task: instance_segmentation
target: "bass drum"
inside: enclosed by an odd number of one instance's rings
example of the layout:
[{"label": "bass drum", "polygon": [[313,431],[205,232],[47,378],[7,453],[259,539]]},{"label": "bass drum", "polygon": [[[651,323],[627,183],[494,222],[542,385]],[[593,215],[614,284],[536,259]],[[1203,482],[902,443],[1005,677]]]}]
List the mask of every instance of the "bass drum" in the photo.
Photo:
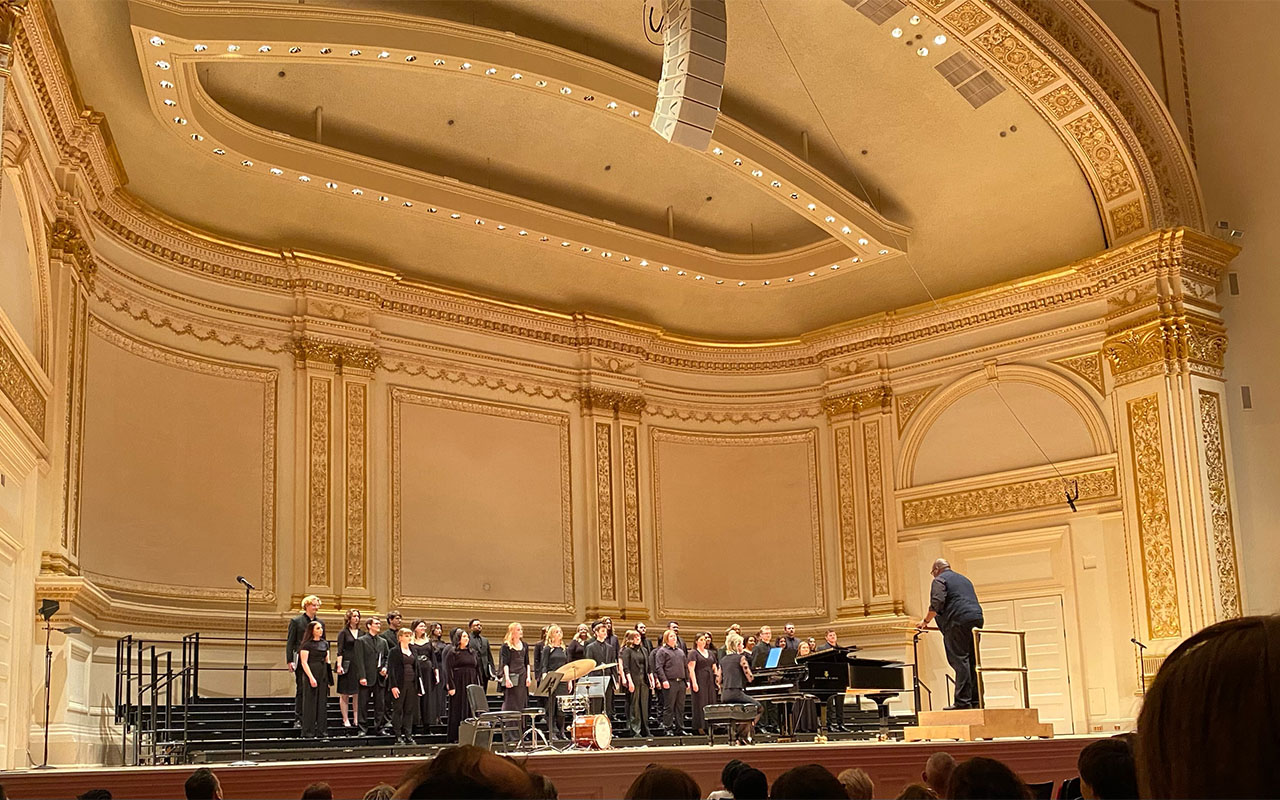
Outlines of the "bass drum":
[{"label": "bass drum", "polygon": [[611,749],[612,729],[608,716],[601,714],[593,714],[574,718],[572,729],[574,743],[580,747],[600,750]]}]

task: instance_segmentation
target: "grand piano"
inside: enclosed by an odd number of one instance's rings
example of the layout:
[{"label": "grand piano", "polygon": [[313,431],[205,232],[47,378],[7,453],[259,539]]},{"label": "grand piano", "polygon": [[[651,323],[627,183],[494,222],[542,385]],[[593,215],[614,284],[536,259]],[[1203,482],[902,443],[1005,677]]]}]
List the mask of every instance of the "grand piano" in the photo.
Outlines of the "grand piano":
[{"label": "grand piano", "polygon": [[[794,663],[782,666],[753,669],[753,679],[746,691],[761,702],[787,702],[811,697],[823,707],[833,695],[846,693],[864,696],[876,703],[880,722],[878,739],[888,739],[888,701],[906,690],[905,663],[878,659],[860,658],[855,655],[857,647],[841,647],[837,646],[794,659]],[[784,738],[790,738],[789,725],[784,725],[782,729]],[[786,715],[781,715],[779,720],[786,721]],[[824,733],[825,723],[818,732]]]}]

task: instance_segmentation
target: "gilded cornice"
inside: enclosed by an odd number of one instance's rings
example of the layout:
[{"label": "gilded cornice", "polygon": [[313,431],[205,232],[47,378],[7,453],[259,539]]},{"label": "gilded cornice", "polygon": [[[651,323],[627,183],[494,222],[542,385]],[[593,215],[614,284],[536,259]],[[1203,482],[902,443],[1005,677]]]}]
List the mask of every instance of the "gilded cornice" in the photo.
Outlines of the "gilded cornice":
[{"label": "gilded cornice", "polygon": [[346,369],[354,369],[372,373],[382,365],[382,355],[376,348],[322,340],[306,337],[295,338],[292,344],[292,350],[296,360],[300,363],[330,365],[339,373]]},{"label": "gilded cornice", "polygon": [[889,409],[892,393],[888,386],[880,385],[871,388],[846,393],[827,398],[822,401],[822,408],[830,420],[845,415],[857,415],[864,411],[875,409]]},{"label": "gilded cornice", "polygon": [[592,386],[581,389],[578,398],[585,413],[593,412],[600,413],[613,413],[624,415],[639,416],[645,412],[647,402],[643,394]]},{"label": "gilded cornice", "polygon": [[1114,466],[1053,477],[1021,481],[1000,485],[909,499],[902,503],[903,527],[912,528],[1057,507],[1066,508],[1065,491],[1068,486],[1079,487],[1078,502],[1112,498],[1118,495],[1116,470]]},{"label": "gilded cornice", "polygon": [[46,398],[37,382],[27,371],[17,353],[12,349],[4,336],[0,334],[0,391],[11,401],[18,412],[39,438],[43,439],[45,432],[46,406]]},{"label": "gilded cornice", "polygon": [[[0,47],[7,47],[12,45],[16,29],[22,16],[26,13],[28,0],[0,0]],[[8,54],[6,51],[0,59],[0,75],[7,74],[9,64],[7,58]]]},{"label": "gilded cornice", "polygon": [[1216,320],[1196,314],[1161,315],[1148,318],[1114,332],[1104,341],[1103,352],[1110,364],[1112,373],[1119,382],[1128,382],[1150,375],[1171,372],[1184,363],[1190,372],[1221,378],[1228,341],[1224,326]]}]

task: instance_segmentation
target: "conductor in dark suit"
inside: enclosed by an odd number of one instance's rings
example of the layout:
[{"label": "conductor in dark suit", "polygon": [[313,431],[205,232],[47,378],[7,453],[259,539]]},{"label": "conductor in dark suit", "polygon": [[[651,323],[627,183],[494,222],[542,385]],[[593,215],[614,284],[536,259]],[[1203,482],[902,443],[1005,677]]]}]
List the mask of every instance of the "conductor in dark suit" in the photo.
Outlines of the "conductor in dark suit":
[{"label": "conductor in dark suit", "polygon": [[302,613],[291,619],[288,629],[286,648],[286,661],[288,669],[294,673],[296,686],[293,727],[301,727],[301,721],[304,687],[307,679],[303,671],[298,668],[299,650],[306,638],[309,626],[316,618],[321,600],[315,595],[308,595],[302,599]]},{"label": "conductor in dark suit", "polygon": [[936,618],[941,632],[948,661],[955,674],[955,695],[953,709],[979,708],[973,670],[975,657],[972,630],[983,626],[983,613],[972,584],[966,577],[952,570],[947,560],[938,558],[932,568],[933,581],[931,586],[929,611],[917,627],[923,629]]}]

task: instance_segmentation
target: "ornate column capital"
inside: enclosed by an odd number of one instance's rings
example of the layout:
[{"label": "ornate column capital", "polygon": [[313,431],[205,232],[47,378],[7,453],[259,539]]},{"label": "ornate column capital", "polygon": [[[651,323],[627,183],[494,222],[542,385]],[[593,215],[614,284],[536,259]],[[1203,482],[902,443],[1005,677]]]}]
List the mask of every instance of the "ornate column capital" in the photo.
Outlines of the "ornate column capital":
[{"label": "ornate column capital", "polygon": [[1225,355],[1228,342],[1225,327],[1217,319],[1194,313],[1161,313],[1112,331],[1104,342],[1102,351],[1118,384],[1129,383],[1152,375],[1173,374],[1181,370],[1222,380]]},{"label": "ornate column capital", "polygon": [[648,404],[645,398],[641,393],[588,385],[579,391],[578,398],[584,413],[596,413],[615,414],[622,416],[640,417]]},{"label": "ornate column capital", "polygon": [[382,364],[382,357],[378,349],[353,344],[323,340],[305,336],[294,338],[291,344],[291,348],[296,360],[300,366],[308,364],[319,364],[332,366],[336,372],[341,373],[345,370],[355,370],[373,374]]},{"label": "ornate column capital", "polygon": [[47,233],[51,256],[63,258],[73,269],[82,282],[91,290],[97,271],[97,266],[90,247],[71,218],[62,217],[55,220],[48,226]]},{"label": "ornate column capital", "polygon": [[828,418],[832,420],[847,415],[856,416],[867,410],[889,410],[893,392],[885,385],[878,385],[870,388],[839,394],[823,399],[822,406]]}]

